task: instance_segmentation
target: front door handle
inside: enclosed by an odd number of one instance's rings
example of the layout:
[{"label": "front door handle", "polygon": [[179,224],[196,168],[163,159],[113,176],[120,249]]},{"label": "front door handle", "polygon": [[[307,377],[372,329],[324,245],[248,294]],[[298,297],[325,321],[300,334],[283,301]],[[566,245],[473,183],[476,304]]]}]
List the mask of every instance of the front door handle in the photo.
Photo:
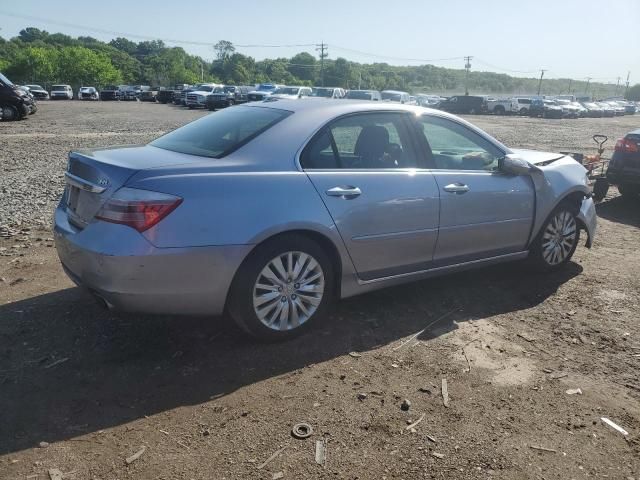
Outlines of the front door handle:
[{"label": "front door handle", "polygon": [[469,191],[469,187],[467,185],[460,183],[453,183],[444,187],[444,190],[447,192],[459,194],[463,194]]},{"label": "front door handle", "polygon": [[354,198],[358,196],[362,193],[360,188],[352,186],[337,186],[327,190],[326,193],[329,196],[340,197],[345,199],[349,199]]}]

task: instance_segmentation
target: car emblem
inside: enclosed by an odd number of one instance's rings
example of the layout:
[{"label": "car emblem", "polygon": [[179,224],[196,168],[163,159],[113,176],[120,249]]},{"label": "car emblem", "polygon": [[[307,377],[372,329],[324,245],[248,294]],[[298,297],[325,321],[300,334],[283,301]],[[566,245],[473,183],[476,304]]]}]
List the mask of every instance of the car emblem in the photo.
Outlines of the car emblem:
[{"label": "car emblem", "polygon": [[100,178],[98,181],[98,184],[101,186],[107,186],[109,183],[108,179],[104,178]]}]

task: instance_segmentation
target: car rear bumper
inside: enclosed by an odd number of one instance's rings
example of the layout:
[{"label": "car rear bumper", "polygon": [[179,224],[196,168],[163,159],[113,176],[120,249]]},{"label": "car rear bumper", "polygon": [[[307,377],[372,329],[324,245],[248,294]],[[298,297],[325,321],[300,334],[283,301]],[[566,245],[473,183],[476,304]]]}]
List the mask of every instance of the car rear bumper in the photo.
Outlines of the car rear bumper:
[{"label": "car rear bumper", "polygon": [[596,233],[597,225],[597,216],[595,206],[593,199],[590,197],[583,200],[580,211],[577,218],[582,224],[588,235],[587,241],[585,245],[589,248],[591,248]]},{"label": "car rear bumper", "polygon": [[215,315],[223,313],[228,291],[235,272],[253,246],[242,245],[176,248],[156,248],[142,235],[130,227],[102,222],[91,223],[84,230],[78,231],[69,224],[65,208],[59,205],[55,214],[54,236],[57,251],[64,270],[74,283],[87,289],[100,298],[111,308],[124,311],[157,314]]},{"label": "car rear bumper", "polygon": [[629,172],[624,170],[616,169],[610,167],[607,172],[606,176],[609,183],[616,185],[623,184],[640,185],[640,169],[636,172]]}]

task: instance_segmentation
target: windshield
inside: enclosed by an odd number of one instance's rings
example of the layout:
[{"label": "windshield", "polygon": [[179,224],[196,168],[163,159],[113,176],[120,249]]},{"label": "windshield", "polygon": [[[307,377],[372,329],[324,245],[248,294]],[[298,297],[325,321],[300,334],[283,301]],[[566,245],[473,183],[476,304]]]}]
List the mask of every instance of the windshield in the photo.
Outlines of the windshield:
[{"label": "windshield", "polygon": [[328,98],[333,96],[333,89],[325,88],[313,88],[312,91],[311,96],[314,97],[326,97]]},{"label": "windshield", "polygon": [[381,95],[382,99],[385,100],[397,101],[401,101],[401,94],[388,92],[382,92]]},{"label": "windshield", "polygon": [[210,92],[212,92],[213,91],[215,87],[207,86],[200,86],[202,87],[198,87],[197,91]]},{"label": "windshield", "polygon": [[298,95],[300,89],[295,87],[282,87],[275,90],[274,90],[273,94],[276,95],[280,94],[281,95]]},{"label": "windshield", "polygon": [[6,85],[9,86],[14,86],[14,84],[5,76],[1,73],[0,74],[0,81]]},{"label": "windshield", "polygon": [[62,85],[55,85],[53,86],[52,87],[52,91],[65,91],[67,87],[68,86]]},{"label": "windshield", "polygon": [[237,108],[226,109],[213,115],[208,115],[165,135],[150,143],[152,146],[185,154],[216,158],[221,158],[240,147],[288,116],[291,112],[272,108],[236,107]]},{"label": "windshield", "polygon": [[226,86],[223,88],[224,92],[235,92],[236,88],[235,86]]},{"label": "windshield", "polygon": [[277,88],[273,85],[271,84],[262,84],[260,85],[259,85],[257,90],[260,91],[270,91],[275,89]]},{"label": "windshield", "polygon": [[41,86],[37,85],[26,85],[26,87],[32,90],[43,90],[43,88]]},{"label": "windshield", "polygon": [[372,98],[372,93],[367,91],[351,91],[347,94],[346,98],[350,99],[354,99],[371,100]]}]

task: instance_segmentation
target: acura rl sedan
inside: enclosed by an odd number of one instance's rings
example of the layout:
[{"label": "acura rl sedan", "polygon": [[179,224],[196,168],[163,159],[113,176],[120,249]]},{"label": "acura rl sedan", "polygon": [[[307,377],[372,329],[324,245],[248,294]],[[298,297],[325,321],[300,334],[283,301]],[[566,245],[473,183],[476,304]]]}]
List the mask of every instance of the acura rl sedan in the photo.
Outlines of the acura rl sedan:
[{"label": "acura rl sedan", "polygon": [[60,260],[69,277],[113,309],[161,314],[217,315],[226,311],[246,332],[266,340],[294,336],[320,320],[335,300],[389,286],[465,269],[527,258],[536,268],[552,272],[568,263],[578,245],[581,231],[586,231],[586,246],[591,247],[597,222],[585,168],[571,158],[560,154],[510,149],[464,120],[443,112],[399,104],[308,99],[250,103],[207,115],[145,145],[73,151],[69,155],[65,193],[55,213],[55,239]]}]

